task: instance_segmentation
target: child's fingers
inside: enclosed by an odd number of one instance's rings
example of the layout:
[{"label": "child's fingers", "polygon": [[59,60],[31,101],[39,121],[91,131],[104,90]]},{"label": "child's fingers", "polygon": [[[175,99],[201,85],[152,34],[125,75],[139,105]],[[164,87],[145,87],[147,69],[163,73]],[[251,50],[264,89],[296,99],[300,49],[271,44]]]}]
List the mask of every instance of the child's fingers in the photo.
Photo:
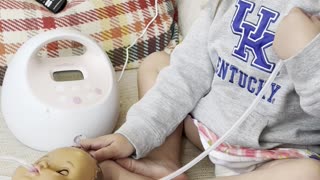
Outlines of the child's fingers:
[{"label": "child's fingers", "polygon": [[110,146],[109,146],[102,148],[96,151],[89,153],[99,162],[109,159],[112,159],[117,157],[117,155],[115,151],[115,149]]},{"label": "child's fingers", "polygon": [[111,143],[110,142],[107,137],[102,138],[86,139],[80,141],[80,144],[81,148],[85,149],[86,150],[97,150],[107,146]]},{"label": "child's fingers", "polygon": [[110,134],[112,135],[107,135],[92,139],[85,139],[80,141],[80,145],[83,149],[87,151],[99,162],[109,159],[121,158],[126,157],[133,153],[134,149],[134,148],[124,136],[119,134]]}]

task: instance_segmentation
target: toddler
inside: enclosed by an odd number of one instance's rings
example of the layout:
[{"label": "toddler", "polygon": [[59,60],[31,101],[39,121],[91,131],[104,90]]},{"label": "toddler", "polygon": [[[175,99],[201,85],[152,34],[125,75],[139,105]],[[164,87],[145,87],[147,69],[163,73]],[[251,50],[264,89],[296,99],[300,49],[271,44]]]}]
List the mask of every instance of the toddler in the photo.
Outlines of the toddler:
[{"label": "toddler", "polygon": [[[222,144],[209,155],[210,159],[222,173],[215,176],[222,180],[281,180],[320,179],[320,165],[318,153],[320,153],[320,73],[319,69],[320,21],[316,15],[320,10],[320,1],[303,1],[299,0],[281,1],[246,0],[211,0],[185,39],[170,56],[162,52],[153,54],[144,61],[139,71],[139,95],[141,99],[128,110],[126,122],[113,134],[82,141],[81,145],[99,161],[113,160],[117,163],[114,168],[128,170],[128,176],[140,175],[145,179],[158,179],[172,172],[180,167],[179,161],[181,136],[183,131],[191,142],[201,149],[206,149],[228,130],[244,112],[259,93],[278,62],[284,60],[284,65],[271,85],[255,109],[233,134]],[[176,179],[187,179],[186,175],[181,175]]]}]

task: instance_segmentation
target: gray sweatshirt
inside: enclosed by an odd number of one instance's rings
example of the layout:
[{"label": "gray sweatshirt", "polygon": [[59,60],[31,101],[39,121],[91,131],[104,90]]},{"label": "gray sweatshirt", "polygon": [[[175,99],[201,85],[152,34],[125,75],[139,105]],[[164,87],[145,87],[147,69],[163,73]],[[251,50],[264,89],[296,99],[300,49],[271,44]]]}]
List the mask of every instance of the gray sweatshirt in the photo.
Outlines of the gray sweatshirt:
[{"label": "gray sweatshirt", "polygon": [[[170,65],[161,71],[155,84],[140,101],[133,105],[128,112],[126,122],[115,132],[125,135],[136,149],[135,155],[137,159],[144,156],[154,148],[161,145],[167,136],[171,134],[189,113],[219,136],[223,135],[238,119],[244,112],[255,98],[274,69],[279,60],[272,48],[272,44],[277,26],[284,16],[294,7],[299,7],[308,12],[313,13],[320,13],[320,1],[312,0],[267,1],[259,0],[223,0],[219,3],[215,0],[211,0],[182,43],[172,52]],[[318,36],[301,52],[287,60],[274,81],[255,109],[233,134],[226,141],[231,144],[260,149],[267,149],[279,147],[305,148],[320,154],[320,50],[320,37]]]}]

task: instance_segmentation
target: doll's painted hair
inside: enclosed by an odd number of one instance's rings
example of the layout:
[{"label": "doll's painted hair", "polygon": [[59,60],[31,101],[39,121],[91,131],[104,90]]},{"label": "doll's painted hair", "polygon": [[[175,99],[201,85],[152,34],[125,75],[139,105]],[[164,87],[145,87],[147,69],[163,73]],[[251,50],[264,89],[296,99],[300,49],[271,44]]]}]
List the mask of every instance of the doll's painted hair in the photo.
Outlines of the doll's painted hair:
[{"label": "doll's painted hair", "polygon": [[[104,180],[104,177],[101,169],[98,162],[96,162],[97,171],[94,178],[92,179],[95,180]],[[89,154],[87,155],[90,155],[94,160],[94,157],[92,156],[93,155],[87,152],[81,147],[75,147],[73,148],[77,148],[87,153]]]}]

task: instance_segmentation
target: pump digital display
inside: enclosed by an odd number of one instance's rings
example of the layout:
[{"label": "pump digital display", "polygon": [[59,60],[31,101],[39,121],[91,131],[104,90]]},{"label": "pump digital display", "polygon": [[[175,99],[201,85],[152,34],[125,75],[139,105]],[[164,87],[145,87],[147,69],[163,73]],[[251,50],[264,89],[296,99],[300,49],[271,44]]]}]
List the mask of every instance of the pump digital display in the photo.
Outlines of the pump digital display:
[{"label": "pump digital display", "polygon": [[83,73],[81,71],[77,70],[67,70],[65,71],[57,71],[53,73],[53,79],[56,81],[72,81],[83,80],[84,78]]}]

